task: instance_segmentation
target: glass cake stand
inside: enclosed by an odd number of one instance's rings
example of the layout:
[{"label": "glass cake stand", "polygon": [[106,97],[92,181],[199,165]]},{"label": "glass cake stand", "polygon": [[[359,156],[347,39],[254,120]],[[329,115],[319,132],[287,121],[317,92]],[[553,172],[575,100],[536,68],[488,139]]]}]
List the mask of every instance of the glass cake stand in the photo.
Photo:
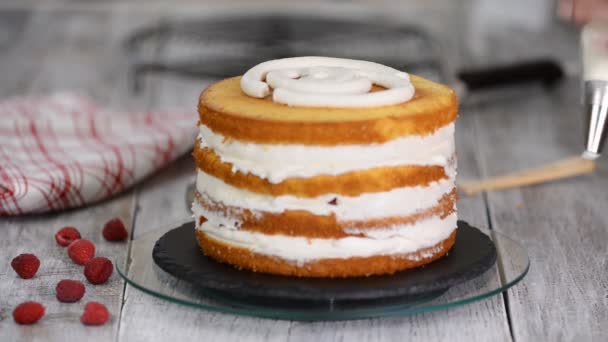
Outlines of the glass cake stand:
[{"label": "glass cake stand", "polygon": [[157,240],[167,232],[179,224],[146,233],[135,238],[132,244],[130,262],[126,265],[117,260],[115,263],[117,271],[128,284],[150,295],[178,304],[210,311],[247,316],[291,320],[347,320],[380,317],[402,316],[446,309],[463,305],[490,297],[505,291],[519,282],[529,271],[529,260],[525,249],[517,242],[501,234],[491,230],[479,229],[485,234],[489,236],[496,246],[498,257],[495,265],[476,278],[448,289],[422,295],[359,300],[284,300],[246,296],[200,287],[175,277],[164,271],[155,264],[152,257],[152,251]]}]

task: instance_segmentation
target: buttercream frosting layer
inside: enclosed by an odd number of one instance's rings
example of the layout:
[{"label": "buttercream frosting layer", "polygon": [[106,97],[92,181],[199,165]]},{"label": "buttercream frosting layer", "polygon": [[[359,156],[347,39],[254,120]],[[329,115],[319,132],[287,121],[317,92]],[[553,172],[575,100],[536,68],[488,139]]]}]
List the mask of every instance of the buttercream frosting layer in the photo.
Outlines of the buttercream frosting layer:
[{"label": "buttercream frosting layer", "polygon": [[436,205],[418,211],[412,215],[377,218],[364,220],[338,221],[335,215],[319,216],[306,211],[298,210],[289,210],[277,213],[262,212],[227,206],[221,203],[216,202],[203,193],[196,193],[195,198],[202,208],[202,216],[207,217],[213,216],[224,221],[223,226],[230,228],[261,232],[267,234],[278,234],[316,238],[338,238],[356,234],[356,229],[381,229],[391,226],[409,224],[435,216],[444,217],[456,211],[456,193],[455,189],[448,194],[444,195]]},{"label": "buttercream frosting layer", "polygon": [[221,134],[215,133],[205,125],[200,125],[200,148],[212,148],[223,162],[232,164],[232,172],[250,173],[276,184],[290,178],[307,178],[319,175],[336,175],[352,171],[381,167],[386,167],[404,165],[433,165],[446,166],[454,153],[454,124],[451,123],[426,136],[406,136],[380,144],[359,144],[328,146],[322,146],[291,144],[260,144],[240,141],[236,139],[228,139]]},{"label": "buttercream frosting layer", "polygon": [[[386,217],[411,215],[421,209],[432,207],[445,195],[452,191],[454,186],[454,177],[443,179],[424,186],[420,186],[396,188],[385,192],[364,193],[357,196],[345,196],[337,194],[326,194],[312,198],[305,198],[288,195],[276,196],[261,194],[234,187],[200,170],[197,173],[196,187],[199,192],[205,194],[215,201],[225,205],[255,211],[261,211],[275,213],[287,210],[303,210],[318,215],[329,215],[334,214],[338,220],[363,220]],[[339,205],[331,204],[334,202]]]},{"label": "buttercream frosting layer", "polygon": [[255,253],[246,248],[242,248],[223,243],[209,237],[202,231],[196,229],[196,237],[200,247],[206,255],[214,259],[231,264],[250,271],[300,277],[357,277],[386,274],[390,274],[407,269],[424,265],[444,256],[454,244],[456,235],[456,230],[446,239],[433,246],[422,249],[415,252],[397,256],[393,255],[379,255],[364,257],[321,259],[304,263],[295,263],[272,256]]},{"label": "buttercream frosting layer", "polygon": [[[454,213],[444,218],[434,217],[408,225],[392,226],[385,229],[375,229],[361,232],[363,236],[352,236],[336,239],[309,238],[289,236],[276,234],[272,235],[236,229],[231,229],[224,226],[224,222],[213,217],[205,217],[205,220],[197,220],[196,228],[215,240],[234,246],[248,249],[255,253],[277,257],[299,263],[328,258],[338,258],[367,257],[377,255],[398,255],[410,253],[432,246],[449,237],[457,225],[456,213]],[[202,213],[200,205],[195,202],[192,207],[196,217],[200,217]]]},{"label": "buttercream frosting layer", "polygon": [[225,183],[235,187],[257,193],[275,196],[288,195],[299,197],[312,198],[327,194],[340,194],[346,196],[357,196],[363,193],[389,191],[396,188],[419,186],[425,186],[433,182],[449,178],[453,175],[456,165],[456,159],[452,158],[448,166],[439,166],[405,165],[358,170],[336,175],[322,175],[306,178],[289,178],[279,183],[272,183],[268,180],[249,173],[245,173],[238,171],[234,172],[232,164],[222,162],[219,156],[212,149],[196,147],[193,152],[198,169],[221,180]]}]

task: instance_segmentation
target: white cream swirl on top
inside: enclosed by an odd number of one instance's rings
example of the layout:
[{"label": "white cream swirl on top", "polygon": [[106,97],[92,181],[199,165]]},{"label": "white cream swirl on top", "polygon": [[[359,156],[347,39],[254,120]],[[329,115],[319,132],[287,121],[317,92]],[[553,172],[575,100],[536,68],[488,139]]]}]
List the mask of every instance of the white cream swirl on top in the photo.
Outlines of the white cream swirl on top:
[{"label": "white cream swirl on top", "polygon": [[[410,100],[413,96],[415,91],[408,74],[380,64],[366,61],[325,57],[295,57],[268,61],[257,65],[246,72],[241,79],[241,88],[245,94],[258,98],[266,97],[272,93],[273,101],[291,106],[312,107],[337,107],[344,108],[385,106],[398,104]],[[374,84],[384,87],[385,90],[370,92]]]}]

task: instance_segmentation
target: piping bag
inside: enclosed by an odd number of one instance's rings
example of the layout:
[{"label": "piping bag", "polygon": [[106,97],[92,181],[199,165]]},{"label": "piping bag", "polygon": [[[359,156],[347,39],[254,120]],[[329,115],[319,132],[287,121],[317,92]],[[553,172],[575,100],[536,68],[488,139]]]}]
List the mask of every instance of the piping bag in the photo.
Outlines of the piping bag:
[{"label": "piping bag", "polygon": [[587,138],[583,158],[590,160],[594,160],[599,157],[605,144],[608,118],[608,22],[604,21],[593,21],[585,26],[582,31],[581,37],[581,41],[583,64],[583,96],[582,100],[584,107],[587,123]]},{"label": "piping bag", "polygon": [[583,78],[582,101],[586,122],[587,134],[585,149],[581,155],[565,159],[552,163],[526,170],[478,181],[467,181],[459,183],[459,187],[469,196],[483,191],[498,190],[546,182],[593,172],[595,168],[595,161],[601,154],[604,147],[608,128],[608,21],[592,21],[583,28],[581,35],[581,43],[583,67]]}]

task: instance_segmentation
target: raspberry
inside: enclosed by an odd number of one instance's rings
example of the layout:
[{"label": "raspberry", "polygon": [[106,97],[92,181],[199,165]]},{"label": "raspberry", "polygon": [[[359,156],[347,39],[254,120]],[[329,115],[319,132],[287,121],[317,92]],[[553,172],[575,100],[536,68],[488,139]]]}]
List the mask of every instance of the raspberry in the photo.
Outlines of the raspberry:
[{"label": "raspberry", "polygon": [[76,240],[81,239],[81,235],[80,233],[76,228],[67,226],[69,227],[67,227],[61,228],[55,235],[55,239],[58,244],[63,247],[67,246],[71,243]]},{"label": "raspberry", "polygon": [[88,302],[85,306],[84,311],[81,317],[81,322],[86,325],[102,325],[108,321],[109,317],[109,313],[105,305],[97,302]]},{"label": "raspberry", "polygon": [[45,312],[44,306],[37,302],[30,301],[19,304],[13,311],[13,317],[15,322],[19,324],[34,324],[44,316]]},{"label": "raspberry", "polygon": [[68,255],[76,264],[83,265],[87,263],[90,259],[94,257],[95,251],[95,245],[91,241],[84,239],[80,239],[71,243],[68,247]]},{"label": "raspberry", "polygon": [[83,296],[85,292],[85,287],[83,283],[75,280],[63,279],[56,286],[56,298],[61,302],[67,303],[71,303],[79,301]]},{"label": "raspberry", "polygon": [[93,284],[102,284],[106,282],[111,275],[113,271],[113,266],[112,262],[108,259],[104,257],[95,257],[86,263],[84,270],[84,274],[88,281]]},{"label": "raspberry", "polygon": [[31,254],[21,254],[14,258],[11,263],[12,267],[19,276],[24,279],[28,279],[33,278],[38,270],[40,265],[40,261],[35,255]]},{"label": "raspberry", "polygon": [[128,233],[126,228],[122,220],[118,218],[114,218],[107,222],[104,226],[102,233],[103,237],[108,241],[123,241],[128,237]]}]

